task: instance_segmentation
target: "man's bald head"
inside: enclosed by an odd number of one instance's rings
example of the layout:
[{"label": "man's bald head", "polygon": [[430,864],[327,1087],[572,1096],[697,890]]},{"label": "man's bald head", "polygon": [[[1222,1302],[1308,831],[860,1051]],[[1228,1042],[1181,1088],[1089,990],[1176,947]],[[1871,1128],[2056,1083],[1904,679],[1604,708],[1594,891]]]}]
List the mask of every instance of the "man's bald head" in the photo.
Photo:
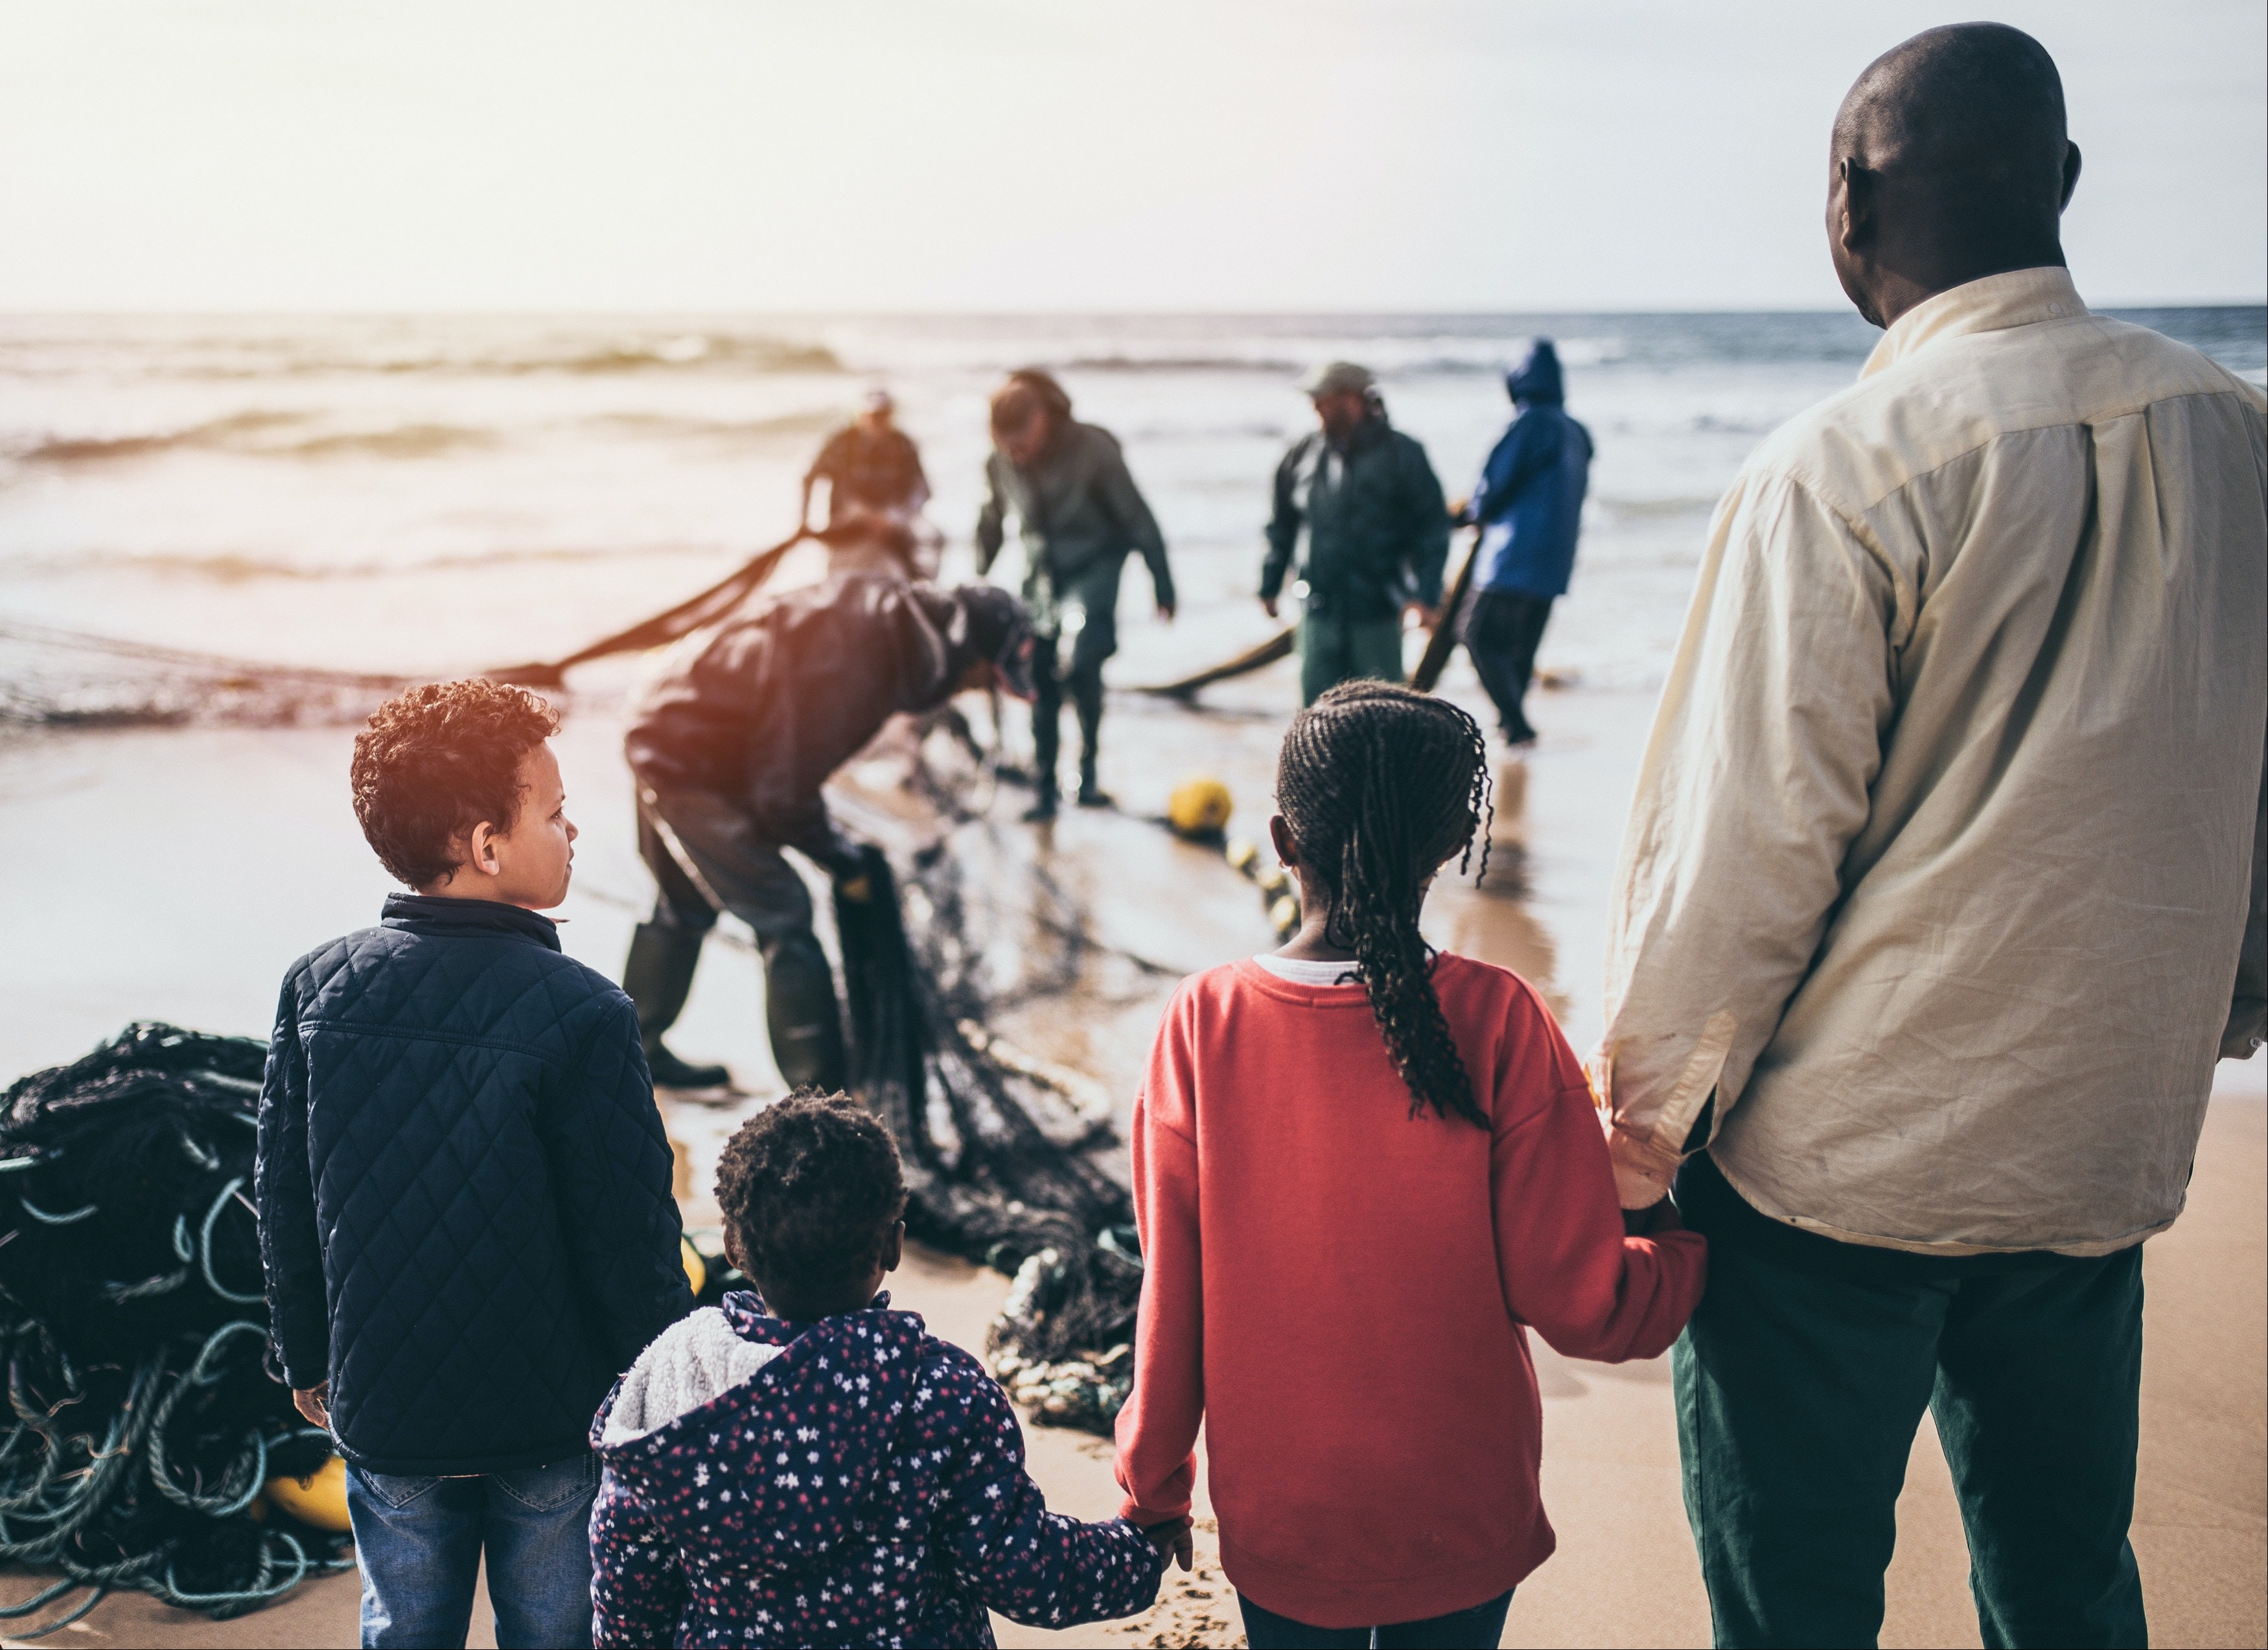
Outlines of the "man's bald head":
[{"label": "man's bald head", "polygon": [[1830,225],[1838,273],[1860,311],[1881,325],[1936,290],[2005,269],[2063,263],[2058,221],[2078,176],[2078,151],[2067,140],[2061,81],[2051,56],[2034,38],[2005,25],[1977,23],[1933,28],[1902,43],[1868,66],[1844,100],[1833,130]]}]

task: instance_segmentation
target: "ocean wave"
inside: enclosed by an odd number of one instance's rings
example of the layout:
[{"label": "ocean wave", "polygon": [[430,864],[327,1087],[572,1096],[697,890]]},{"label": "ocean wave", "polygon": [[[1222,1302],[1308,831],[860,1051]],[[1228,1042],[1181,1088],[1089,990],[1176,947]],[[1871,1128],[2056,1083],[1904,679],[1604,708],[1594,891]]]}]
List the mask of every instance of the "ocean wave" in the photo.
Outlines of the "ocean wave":
[{"label": "ocean wave", "polygon": [[111,436],[51,436],[38,439],[6,456],[28,463],[70,465],[143,457],[176,448],[197,446],[225,447],[244,443],[266,431],[305,422],[305,414],[254,411],[224,417],[175,429]]},{"label": "ocean wave", "polygon": [[339,457],[424,458],[493,444],[496,438],[492,432],[443,424],[413,423],[377,430],[329,434],[278,446],[259,449],[279,456],[315,458]]},{"label": "ocean wave", "polygon": [[553,351],[542,349],[479,356],[461,360],[446,357],[387,362],[380,370],[389,372],[452,371],[516,375],[545,372],[600,374],[727,368],[755,371],[838,373],[844,370],[839,358],[826,346],[771,338],[695,333],[648,341]]},{"label": "ocean wave", "polygon": [[372,347],[365,351],[283,349],[263,358],[182,363],[181,376],[225,378],[360,374],[459,376],[520,376],[549,373],[585,376],[708,371],[841,373],[845,369],[833,350],[821,344],[768,336],[716,332],[658,334],[596,342],[585,337],[509,343],[499,341],[419,340]]},{"label": "ocean wave", "polygon": [[284,432],[304,429],[313,418],[303,413],[253,411],[202,422],[177,429],[110,436],[48,436],[33,440],[6,456],[24,464],[60,466],[89,465],[144,458],[180,450],[222,451],[254,456],[313,459],[353,457],[420,458],[493,444],[493,432],[453,425],[417,422],[364,430],[335,430],[291,436]]},{"label": "ocean wave", "polygon": [[[1525,350],[1527,340],[1440,341],[1329,339],[1314,341],[1314,349],[1295,356],[1281,347],[1285,341],[1271,341],[1278,352],[1206,354],[1118,352],[1068,356],[1056,364],[1064,372],[1126,373],[1207,372],[1298,377],[1325,359],[1357,359],[1386,378],[1496,376],[1506,371]],[[1621,360],[1629,352],[1623,340],[1613,338],[1569,338],[1556,343],[1564,363],[1575,368],[1591,367]]]},{"label": "ocean wave", "polygon": [[805,437],[829,431],[843,422],[845,414],[840,407],[808,410],[750,420],[716,420],[664,414],[633,412],[601,414],[588,422],[593,427],[630,436],[686,439],[703,439],[727,442],[757,442],[785,436]]},{"label": "ocean wave", "polygon": [[667,544],[631,546],[507,547],[490,550],[443,552],[423,557],[315,564],[247,553],[96,551],[62,555],[0,557],[0,576],[13,577],[58,577],[117,569],[228,584],[269,580],[320,583],[422,576],[435,572],[492,568],[518,565],[589,565],[625,559],[700,558],[725,565],[735,551],[718,545]]}]

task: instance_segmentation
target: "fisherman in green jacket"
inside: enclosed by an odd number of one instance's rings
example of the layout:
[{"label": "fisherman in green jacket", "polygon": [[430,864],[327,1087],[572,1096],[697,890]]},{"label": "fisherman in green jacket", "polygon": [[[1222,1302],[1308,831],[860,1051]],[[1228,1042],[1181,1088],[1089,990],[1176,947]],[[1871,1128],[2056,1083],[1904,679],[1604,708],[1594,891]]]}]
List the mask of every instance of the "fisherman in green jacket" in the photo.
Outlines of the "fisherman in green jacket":
[{"label": "fisherman in green jacket", "polygon": [[1310,705],[1329,687],[1353,677],[1402,680],[1402,635],[1404,610],[1414,612],[1429,628],[1437,623],[1451,524],[1440,485],[1420,444],[1390,426],[1373,374],[1359,365],[1339,361],[1311,372],[1301,386],[1313,400],[1320,428],[1294,444],[1278,468],[1260,593],[1261,604],[1272,619],[1303,531],[1307,543],[1300,572],[1302,701]]},{"label": "fisherman in green jacket", "polygon": [[978,571],[988,574],[1004,543],[1004,518],[1013,512],[1027,561],[1023,592],[1034,634],[1035,801],[1027,818],[1051,819],[1058,805],[1059,714],[1067,684],[1082,735],[1078,803],[1084,807],[1108,807],[1111,800],[1100,788],[1096,766],[1103,700],[1102,664],[1116,650],[1116,612],[1122,567],[1128,553],[1138,551],[1149,569],[1160,618],[1171,621],[1176,600],[1162,534],[1127,468],[1116,439],[1099,427],[1073,421],[1069,396],[1049,373],[1027,369],[1012,373],[991,399],[990,424],[995,450],[987,461],[987,493],[976,532]]}]

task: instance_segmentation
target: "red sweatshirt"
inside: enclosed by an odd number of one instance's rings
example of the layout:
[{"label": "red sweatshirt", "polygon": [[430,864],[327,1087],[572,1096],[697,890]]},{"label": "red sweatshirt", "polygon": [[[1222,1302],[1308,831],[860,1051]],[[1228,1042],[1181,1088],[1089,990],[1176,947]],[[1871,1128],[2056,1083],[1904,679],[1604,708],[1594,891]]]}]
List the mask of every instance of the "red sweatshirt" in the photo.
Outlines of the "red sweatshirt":
[{"label": "red sweatshirt", "polygon": [[1133,1184],[1145,1260],[1132,1397],[1117,1420],[1117,1473],[1127,1516],[1148,1523],[1188,1511],[1201,1418],[1226,1576],[1264,1608],[1319,1627],[1359,1627],[1427,1618],[1486,1602],[1517,1584],[1551,1553],[1555,1537],[1540,1503],[1541,1404],[1524,1325],[1565,1354],[1611,1361],[1658,1355],[1672,1343],[1701,1294],[1705,1243],[1690,1232],[1626,1238],[1601,1128],[1582,1070],[1532,988],[1511,972],[1445,953],[1433,979],[1489,1128],[1411,1109],[1359,985],[1305,987],[1243,961],[1185,980],[1166,1011],[1134,1116]]}]

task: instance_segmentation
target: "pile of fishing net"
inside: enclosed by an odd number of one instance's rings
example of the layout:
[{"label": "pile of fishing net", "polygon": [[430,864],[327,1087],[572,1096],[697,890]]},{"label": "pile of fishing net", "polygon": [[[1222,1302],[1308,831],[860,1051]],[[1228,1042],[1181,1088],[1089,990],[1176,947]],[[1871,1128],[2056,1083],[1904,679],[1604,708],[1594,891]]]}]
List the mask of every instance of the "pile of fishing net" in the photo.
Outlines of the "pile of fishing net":
[{"label": "pile of fishing net", "polygon": [[1091,1160],[1083,1147],[1107,1122],[1107,1107],[1081,1094],[1070,1076],[1014,1052],[983,1030],[991,1010],[962,906],[958,862],[939,843],[916,855],[902,887],[880,848],[867,849],[866,898],[836,898],[836,912],[851,1017],[853,1087],[898,1138],[909,1186],[908,1231],[919,1241],[1012,1275],[1008,1303],[989,1334],[987,1364],[1035,1420],[1107,1433],[1132,1386],[1131,1342],[1142,1273],[1130,1194]]},{"label": "pile of fishing net", "polygon": [[138,1588],[169,1603],[225,1617],[267,1603],[312,1575],[350,1565],[344,1536],[298,1522],[261,1492],[272,1479],[313,1476],[330,1458],[328,1438],[297,1415],[287,1389],[264,1371],[268,1323],[251,1182],[263,1044],[141,1022],[76,1063],[25,1076],[0,1101],[0,1335],[5,1345],[9,1413],[0,1429],[0,1558],[63,1573],[56,1584],[0,1616],[22,1617],[83,1586],[94,1592],[69,1614],[19,1638],[40,1636],[77,1619],[112,1588]]}]

